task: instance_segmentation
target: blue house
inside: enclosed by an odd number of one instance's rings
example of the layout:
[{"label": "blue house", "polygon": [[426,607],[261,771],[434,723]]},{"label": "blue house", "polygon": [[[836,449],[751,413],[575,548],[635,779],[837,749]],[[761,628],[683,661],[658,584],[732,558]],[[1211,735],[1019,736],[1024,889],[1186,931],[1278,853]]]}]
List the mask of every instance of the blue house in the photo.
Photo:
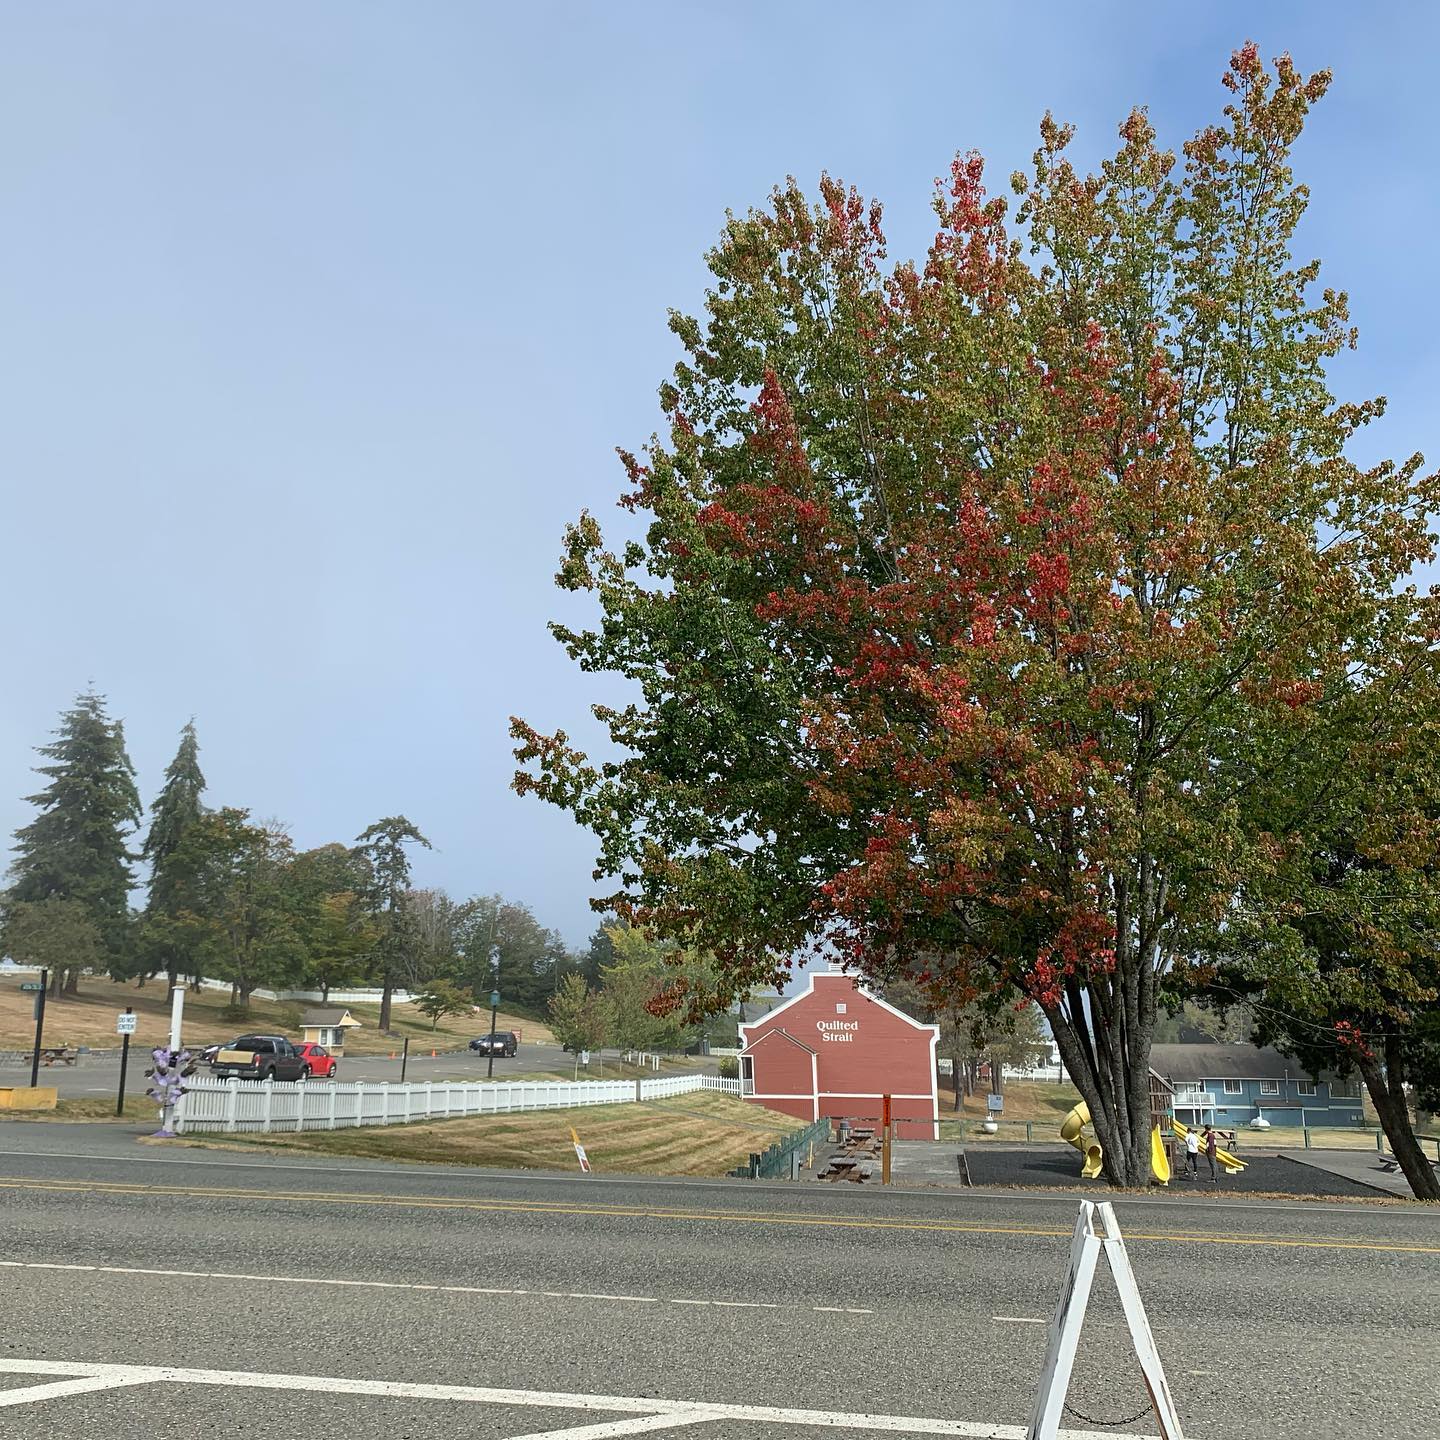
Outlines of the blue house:
[{"label": "blue house", "polygon": [[1333,1076],[1319,1077],[1305,1070],[1299,1062],[1270,1048],[1260,1048],[1245,1044],[1154,1044],[1150,1067],[1174,1088],[1173,1109],[1181,1123],[1232,1128],[1263,1118],[1275,1126],[1356,1127],[1365,1123],[1359,1081],[1346,1082]]}]

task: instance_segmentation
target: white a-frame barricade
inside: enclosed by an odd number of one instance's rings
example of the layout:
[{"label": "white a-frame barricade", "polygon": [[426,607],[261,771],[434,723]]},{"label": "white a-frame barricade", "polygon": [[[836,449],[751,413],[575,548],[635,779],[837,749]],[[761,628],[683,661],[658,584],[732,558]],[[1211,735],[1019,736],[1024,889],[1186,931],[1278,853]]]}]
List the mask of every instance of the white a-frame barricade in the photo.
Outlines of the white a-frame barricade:
[{"label": "white a-frame barricade", "polygon": [[1099,1256],[1104,1251],[1118,1291],[1130,1336],[1163,1440],[1185,1440],[1112,1204],[1083,1202],[1071,1246],[1068,1278],[1050,1327],[1046,1361],[1026,1440],[1056,1440]]}]

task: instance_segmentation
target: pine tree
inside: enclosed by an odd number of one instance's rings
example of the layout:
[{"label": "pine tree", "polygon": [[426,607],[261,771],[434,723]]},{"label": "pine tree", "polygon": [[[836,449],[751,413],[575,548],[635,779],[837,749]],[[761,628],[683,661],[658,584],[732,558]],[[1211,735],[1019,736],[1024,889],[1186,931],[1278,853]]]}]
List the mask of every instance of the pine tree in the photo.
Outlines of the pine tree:
[{"label": "pine tree", "polygon": [[201,798],[207,784],[199,765],[197,735],[193,719],[182,728],[178,751],[165,772],[165,782],[152,807],[150,828],[141,852],[151,867],[145,929],[145,959],[141,976],[166,970],[172,987],[177,981],[182,955],[165,937],[170,928],[159,922],[173,917],[176,909],[176,883],[170,862],[188,830],[206,810]]},{"label": "pine tree", "polygon": [[393,988],[407,953],[411,948],[408,901],[411,884],[407,844],[418,844],[429,850],[431,844],[405,816],[382,818],[357,837],[356,854],[367,860],[371,874],[363,893],[365,906],[375,920],[379,931],[376,956],[382,994],[378,1025],[382,1033],[389,1033]]},{"label": "pine tree", "polygon": [[[127,846],[128,834],[139,824],[141,808],[121,722],[109,718],[103,696],[87,690],[62,717],[53,742],[36,748],[50,763],[35,767],[49,781],[43,791],[26,799],[40,810],[33,822],[17,830],[12,885],[6,896],[7,915],[17,906],[57,899],[78,902],[97,930],[105,959],[113,973],[123,973],[128,939],[132,855]],[[56,993],[74,993],[78,987],[78,966],[67,966],[63,980],[57,975]]]}]

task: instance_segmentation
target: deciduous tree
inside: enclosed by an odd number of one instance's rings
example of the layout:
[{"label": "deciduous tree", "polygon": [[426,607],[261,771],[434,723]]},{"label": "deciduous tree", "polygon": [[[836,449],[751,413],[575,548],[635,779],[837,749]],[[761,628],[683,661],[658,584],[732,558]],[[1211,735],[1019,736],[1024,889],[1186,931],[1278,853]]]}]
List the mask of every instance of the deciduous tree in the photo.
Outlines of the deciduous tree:
[{"label": "deciduous tree", "polygon": [[475,1003],[473,994],[468,990],[459,988],[449,981],[442,979],[435,979],[430,982],[414,1002],[419,1011],[432,1019],[432,1031],[438,1027],[438,1021],[446,1016],[470,1013]]},{"label": "deciduous tree", "polygon": [[731,219],[714,254],[706,319],[673,318],[685,355],[662,394],[669,433],[626,463],[625,506],[645,517],[643,536],[610,550],[588,514],[569,531],[559,583],[598,597],[600,627],[554,630],[581,667],[634,682],[633,703],[597,707],[616,754],[602,764],[517,720],[518,786],[570,810],[599,836],[599,870],[616,888],[594,902],[664,938],[714,954],[722,982],[708,1002],[780,979],[798,948],[824,944],[876,981],[909,970],[947,1006],[1016,988],[1039,1003],[1091,1115],[1114,1184],[1149,1181],[1148,1063],[1161,981],[1197,931],[1223,920],[1242,868],[1271,864],[1265,839],[1240,801],[1262,761],[1275,784],[1328,732],[1342,698],[1366,687],[1402,638],[1435,628],[1404,577],[1431,554],[1437,487],[1418,460],[1359,466],[1346,449],[1383,403],[1336,401],[1324,364],[1352,339],[1345,298],[1290,252],[1307,193],[1290,172],[1290,153],[1329,75],[1303,76],[1286,56],[1268,71],[1250,44],[1232,57],[1224,119],[1190,139],[1178,166],[1139,110],[1124,120],[1116,153],[1088,177],[1068,159],[1071,130],[1046,117],[1031,172],[1015,176],[1017,235],[974,154],[959,156],[935,201],[939,231],[923,263],[888,270],[880,208],[826,177],[816,206],[787,184],[767,211]]}]

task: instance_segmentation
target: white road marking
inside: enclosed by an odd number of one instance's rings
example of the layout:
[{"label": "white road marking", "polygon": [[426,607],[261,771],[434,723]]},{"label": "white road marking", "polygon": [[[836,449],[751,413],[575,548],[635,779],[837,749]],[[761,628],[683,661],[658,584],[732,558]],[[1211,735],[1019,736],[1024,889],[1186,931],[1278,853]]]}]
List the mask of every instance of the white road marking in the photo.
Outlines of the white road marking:
[{"label": "white road marking", "polygon": [[[1026,1427],[1018,1425],[780,1407],[486,1387],[161,1366],[120,1365],[101,1362],[64,1362],[0,1356],[0,1372],[61,1378],[92,1378],[106,1383],[98,1388],[150,1383],[194,1385],[370,1397],[474,1403],[521,1408],[570,1409],[585,1412],[611,1412],[654,1419],[664,1417],[672,1424],[699,1424],[717,1420],[902,1434],[960,1436],[972,1440],[1025,1440]],[[1062,1430],[1060,1440],[1114,1440],[1114,1432]],[[573,1437],[576,1431],[540,1432]],[[1127,1440],[1158,1440],[1155,1436],[1131,1437]]]},{"label": "white road marking", "polygon": [[0,1391],[0,1407],[5,1407],[36,1403],[75,1394],[90,1393],[149,1383],[146,1377],[134,1378],[101,1375],[89,1375]]},{"label": "white road marking", "polygon": [[540,1432],[530,1432],[521,1436],[507,1437],[507,1440],[608,1440],[617,1437],[710,1422],[724,1417],[705,1412],[690,1416],[680,1417],[670,1414],[634,1417],[626,1420],[603,1422]]},{"label": "white road marking", "polygon": [[1022,1324],[1044,1325],[1049,1322],[1043,1318],[1002,1316],[991,1316],[992,1322]]},{"label": "white road marking", "polygon": [[[341,1278],[244,1274],[232,1272],[200,1272],[188,1270],[53,1262],[26,1262],[0,1260],[0,1268],[41,1270],[177,1278],[366,1289],[405,1290],[457,1294],[527,1296],[538,1298],[569,1299],[628,1304],[662,1304],[740,1308],[806,1308],[801,1306],[783,1307],[777,1302],[749,1302],[708,1299],[691,1299],[592,1292],[559,1292],[508,1287],[490,1287],[345,1279]],[[874,1310],[850,1307],[810,1306],[810,1311],[817,1313],[873,1314]]]}]

